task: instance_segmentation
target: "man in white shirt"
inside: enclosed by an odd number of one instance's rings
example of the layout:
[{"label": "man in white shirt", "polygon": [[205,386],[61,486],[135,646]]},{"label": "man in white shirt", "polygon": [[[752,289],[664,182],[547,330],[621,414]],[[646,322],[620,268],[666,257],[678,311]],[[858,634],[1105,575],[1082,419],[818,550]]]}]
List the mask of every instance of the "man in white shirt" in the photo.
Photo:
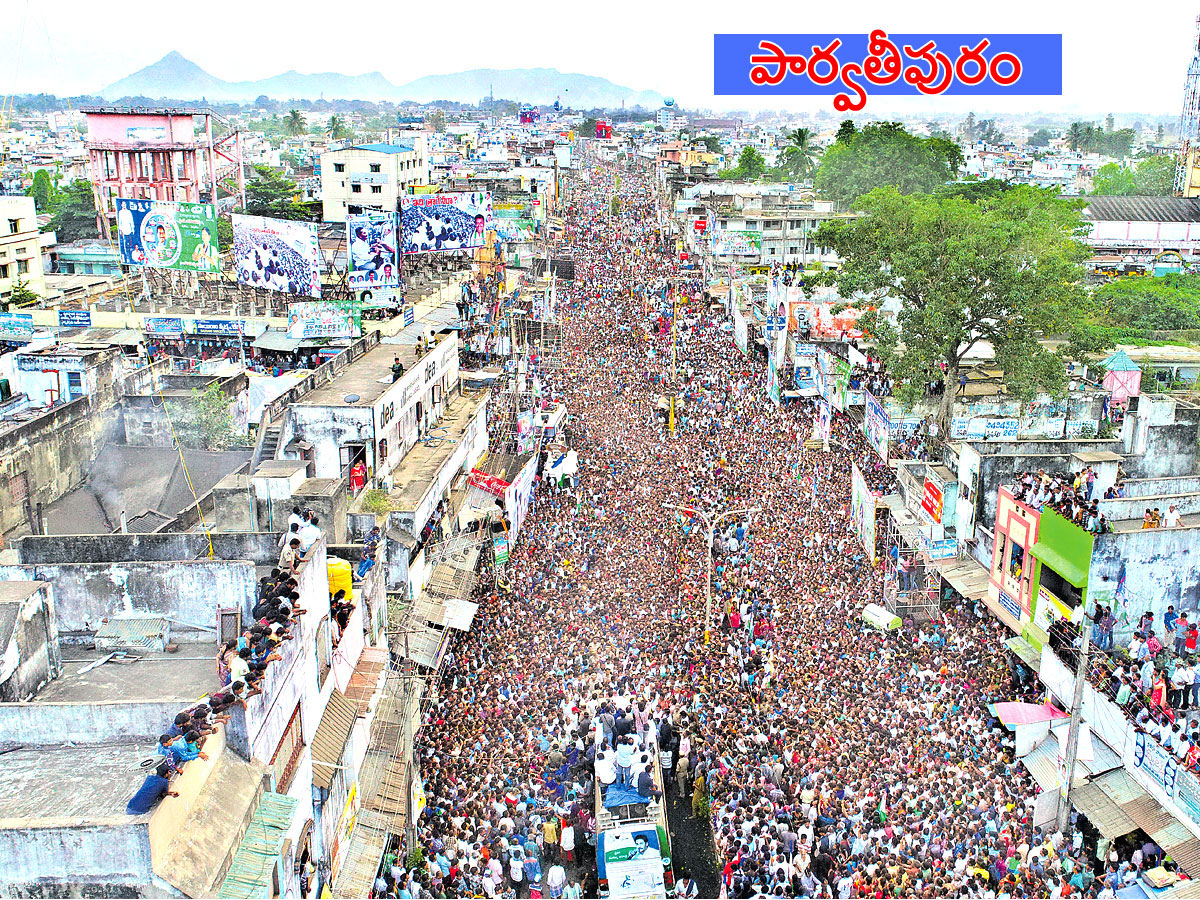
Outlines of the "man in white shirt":
[{"label": "man in white shirt", "polygon": [[299,533],[302,549],[306,554],[314,543],[322,537],[322,532],[319,526],[319,518],[314,515],[311,520],[300,528]]},{"label": "man in white shirt", "polygon": [[1170,528],[1180,527],[1181,521],[1181,516],[1176,506],[1171,504],[1163,520],[1163,527]]}]

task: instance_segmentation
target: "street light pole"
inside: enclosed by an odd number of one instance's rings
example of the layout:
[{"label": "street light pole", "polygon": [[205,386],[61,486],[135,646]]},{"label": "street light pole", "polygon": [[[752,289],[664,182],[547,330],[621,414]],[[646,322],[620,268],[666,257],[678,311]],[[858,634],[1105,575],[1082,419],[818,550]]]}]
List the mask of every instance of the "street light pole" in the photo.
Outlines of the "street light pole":
[{"label": "street light pole", "polygon": [[709,642],[712,607],[712,581],[714,550],[715,528],[723,520],[732,516],[744,515],[749,516],[762,511],[761,507],[733,510],[729,510],[718,515],[714,518],[696,508],[673,504],[663,504],[664,508],[675,509],[701,518],[708,527],[708,545],[707,554],[708,558],[706,592],[706,607],[704,627],[704,635],[705,643]]}]

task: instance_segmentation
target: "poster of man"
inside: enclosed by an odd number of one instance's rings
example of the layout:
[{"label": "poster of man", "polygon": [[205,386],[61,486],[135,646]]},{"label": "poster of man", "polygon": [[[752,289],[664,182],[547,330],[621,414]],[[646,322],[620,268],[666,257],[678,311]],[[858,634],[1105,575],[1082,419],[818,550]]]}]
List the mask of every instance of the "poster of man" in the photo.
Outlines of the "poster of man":
[{"label": "poster of man", "polygon": [[124,265],[201,272],[216,272],[219,268],[219,257],[216,239],[216,218],[212,204],[186,203],[116,198],[118,246]]},{"label": "poster of man", "polygon": [[316,297],[320,296],[320,258],[315,224],[254,216],[234,215],[232,219],[234,235],[234,257],[238,281],[249,286],[287,293]]},{"label": "poster of man", "polygon": [[350,265],[348,279],[351,290],[395,288],[400,282],[400,265],[396,235],[396,216],[391,213],[366,213],[347,216],[347,235]]},{"label": "poster of man", "polygon": [[361,336],[361,311],[357,301],[304,301],[289,304],[287,334],[294,339],[331,338],[356,338]]},{"label": "poster of man", "polygon": [[486,233],[495,231],[491,192],[462,192],[408,197],[402,198],[403,253],[436,252],[478,248],[484,246]]}]

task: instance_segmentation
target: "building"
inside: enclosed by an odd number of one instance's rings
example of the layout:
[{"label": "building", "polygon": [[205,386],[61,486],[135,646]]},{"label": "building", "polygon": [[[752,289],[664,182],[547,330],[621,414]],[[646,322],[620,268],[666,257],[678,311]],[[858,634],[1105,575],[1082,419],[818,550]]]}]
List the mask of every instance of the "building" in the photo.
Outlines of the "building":
[{"label": "building", "polygon": [[399,210],[400,197],[408,193],[410,187],[429,184],[429,160],[423,135],[414,135],[411,142],[388,144],[380,143],[364,144],[321,153],[320,175],[323,215],[325,222],[345,222],[347,215],[373,210],[394,212]]},{"label": "building", "polygon": [[37,225],[35,204],[32,197],[18,196],[0,196],[0,303],[10,297],[19,282],[38,296],[45,297],[46,291],[41,250],[41,239]]},{"label": "building", "polygon": [[1127,255],[1147,260],[1166,251],[1175,251],[1186,257],[1192,257],[1200,253],[1200,198],[1164,197],[1101,196],[1088,198],[1083,218],[1092,226],[1085,241],[1099,253]]},{"label": "building", "polygon": [[56,245],[52,252],[57,274],[72,275],[120,275],[122,263],[119,250],[109,242],[97,239],[87,239],[69,243]]}]

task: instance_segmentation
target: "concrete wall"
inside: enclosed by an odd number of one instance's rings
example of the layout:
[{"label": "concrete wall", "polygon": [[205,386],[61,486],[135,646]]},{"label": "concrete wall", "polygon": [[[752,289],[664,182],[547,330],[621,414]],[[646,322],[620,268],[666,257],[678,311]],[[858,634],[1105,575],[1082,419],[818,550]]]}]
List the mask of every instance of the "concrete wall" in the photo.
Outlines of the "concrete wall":
[{"label": "concrete wall", "polygon": [[[116,428],[115,407],[97,402],[90,396],[58,406],[38,417],[4,432],[0,440],[0,534],[15,530],[26,533],[30,531],[27,511],[48,505],[82,483],[102,446]],[[22,490],[27,491],[28,505],[16,498]]]},{"label": "concrete wall", "polygon": [[156,741],[163,729],[185,705],[177,701],[151,701],[147,702],[105,702],[69,703],[25,702],[0,704],[0,750],[10,749],[18,745],[53,746],[66,742],[85,743],[100,743],[144,740],[151,744]]},{"label": "concrete wall", "polygon": [[[312,509],[319,520],[319,525],[325,533],[327,542],[338,544],[346,542],[346,516],[348,504],[348,481],[345,477],[337,479],[311,479],[303,484],[294,496],[294,505]],[[286,523],[286,512],[281,522]]]},{"label": "concrete wall", "polygon": [[1192,528],[1139,530],[1131,533],[1098,535],[1095,540],[1088,583],[1088,595],[1091,600],[1108,603],[1112,601],[1121,577],[1125,576],[1128,604],[1116,631],[1118,639],[1127,639],[1142,612],[1152,611],[1160,627],[1166,607],[1173,604],[1177,612],[1196,610],[1200,604],[1200,528]]},{"label": "concrete wall", "polygon": [[1139,456],[1127,458],[1125,465],[1126,470],[1131,476],[1146,478],[1191,474],[1196,471],[1197,459],[1197,427],[1195,423],[1182,423],[1147,428],[1145,453]]},{"label": "concrete wall", "polygon": [[1188,514],[1200,512],[1200,493],[1168,494],[1143,496],[1121,499],[1101,500],[1099,507],[1101,512],[1107,516],[1110,521],[1119,521],[1133,519],[1142,519],[1147,508],[1158,507],[1162,513],[1166,513],[1170,505],[1175,505],[1181,514]]},{"label": "concrete wall", "polygon": [[0,895],[32,898],[179,896],[155,878],[152,873],[147,822],[105,826],[0,828]]},{"label": "concrete wall", "polygon": [[[17,544],[21,564],[88,562],[99,563],[131,560],[148,561],[182,561],[208,558],[210,540],[204,534],[192,533],[128,534],[114,533],[103,535],[62,535],[24,538]],[[244,560],[261,565],[274,565],[279,557],[278,535],[268,532],[212,533],[211,539],[214,556],[221,560]]]},{"label": "concrete wall", "polygon": [[363,443],[367,446],[366,460],[369,468],[374,465],[374,430],[371,407],[321,406],[296,405],[291,408],[279,440],[280,447],[286,447],[293,439],[305,440],[313,445],[314,476],[318,478],[341,478],[339,448],[348,443]]},{"label": "concrete wall", "polygon": [[[0,579],[53,581],[60,639],[67,642],[84,634],[94,633],[103,618],[130,612],[149,612],[172,618],[172,632],[185,634],[189,632],[188,624],[216,628],[218,607],[239,605],[248,616],[255,595],[257,580],[253,563],[243,561],[202,560],[181,562],[151,562],[137,561],[105,563],[16,565],[0,566]],[[195,631],[197,635],[209,635],[208,631]]]},{"label": "concrete wall", "polygon": [[[0,701],[9,702],[31,698],[43,686],[55,677],[61,669],[61,659],[53,597],[50,585],[42,585],[38,590],[19,603],[13,632],[0,667]],[[0,728],[0,742],[6,732]]]},{"label": "concrete wall", "polygon": [[1158,478],[1142,479],[1126,479],[1124,482],[1126,497],[1156,496],[1187,493],[1200,492],[1200,476],[1192,476],[1170,476]]}]

